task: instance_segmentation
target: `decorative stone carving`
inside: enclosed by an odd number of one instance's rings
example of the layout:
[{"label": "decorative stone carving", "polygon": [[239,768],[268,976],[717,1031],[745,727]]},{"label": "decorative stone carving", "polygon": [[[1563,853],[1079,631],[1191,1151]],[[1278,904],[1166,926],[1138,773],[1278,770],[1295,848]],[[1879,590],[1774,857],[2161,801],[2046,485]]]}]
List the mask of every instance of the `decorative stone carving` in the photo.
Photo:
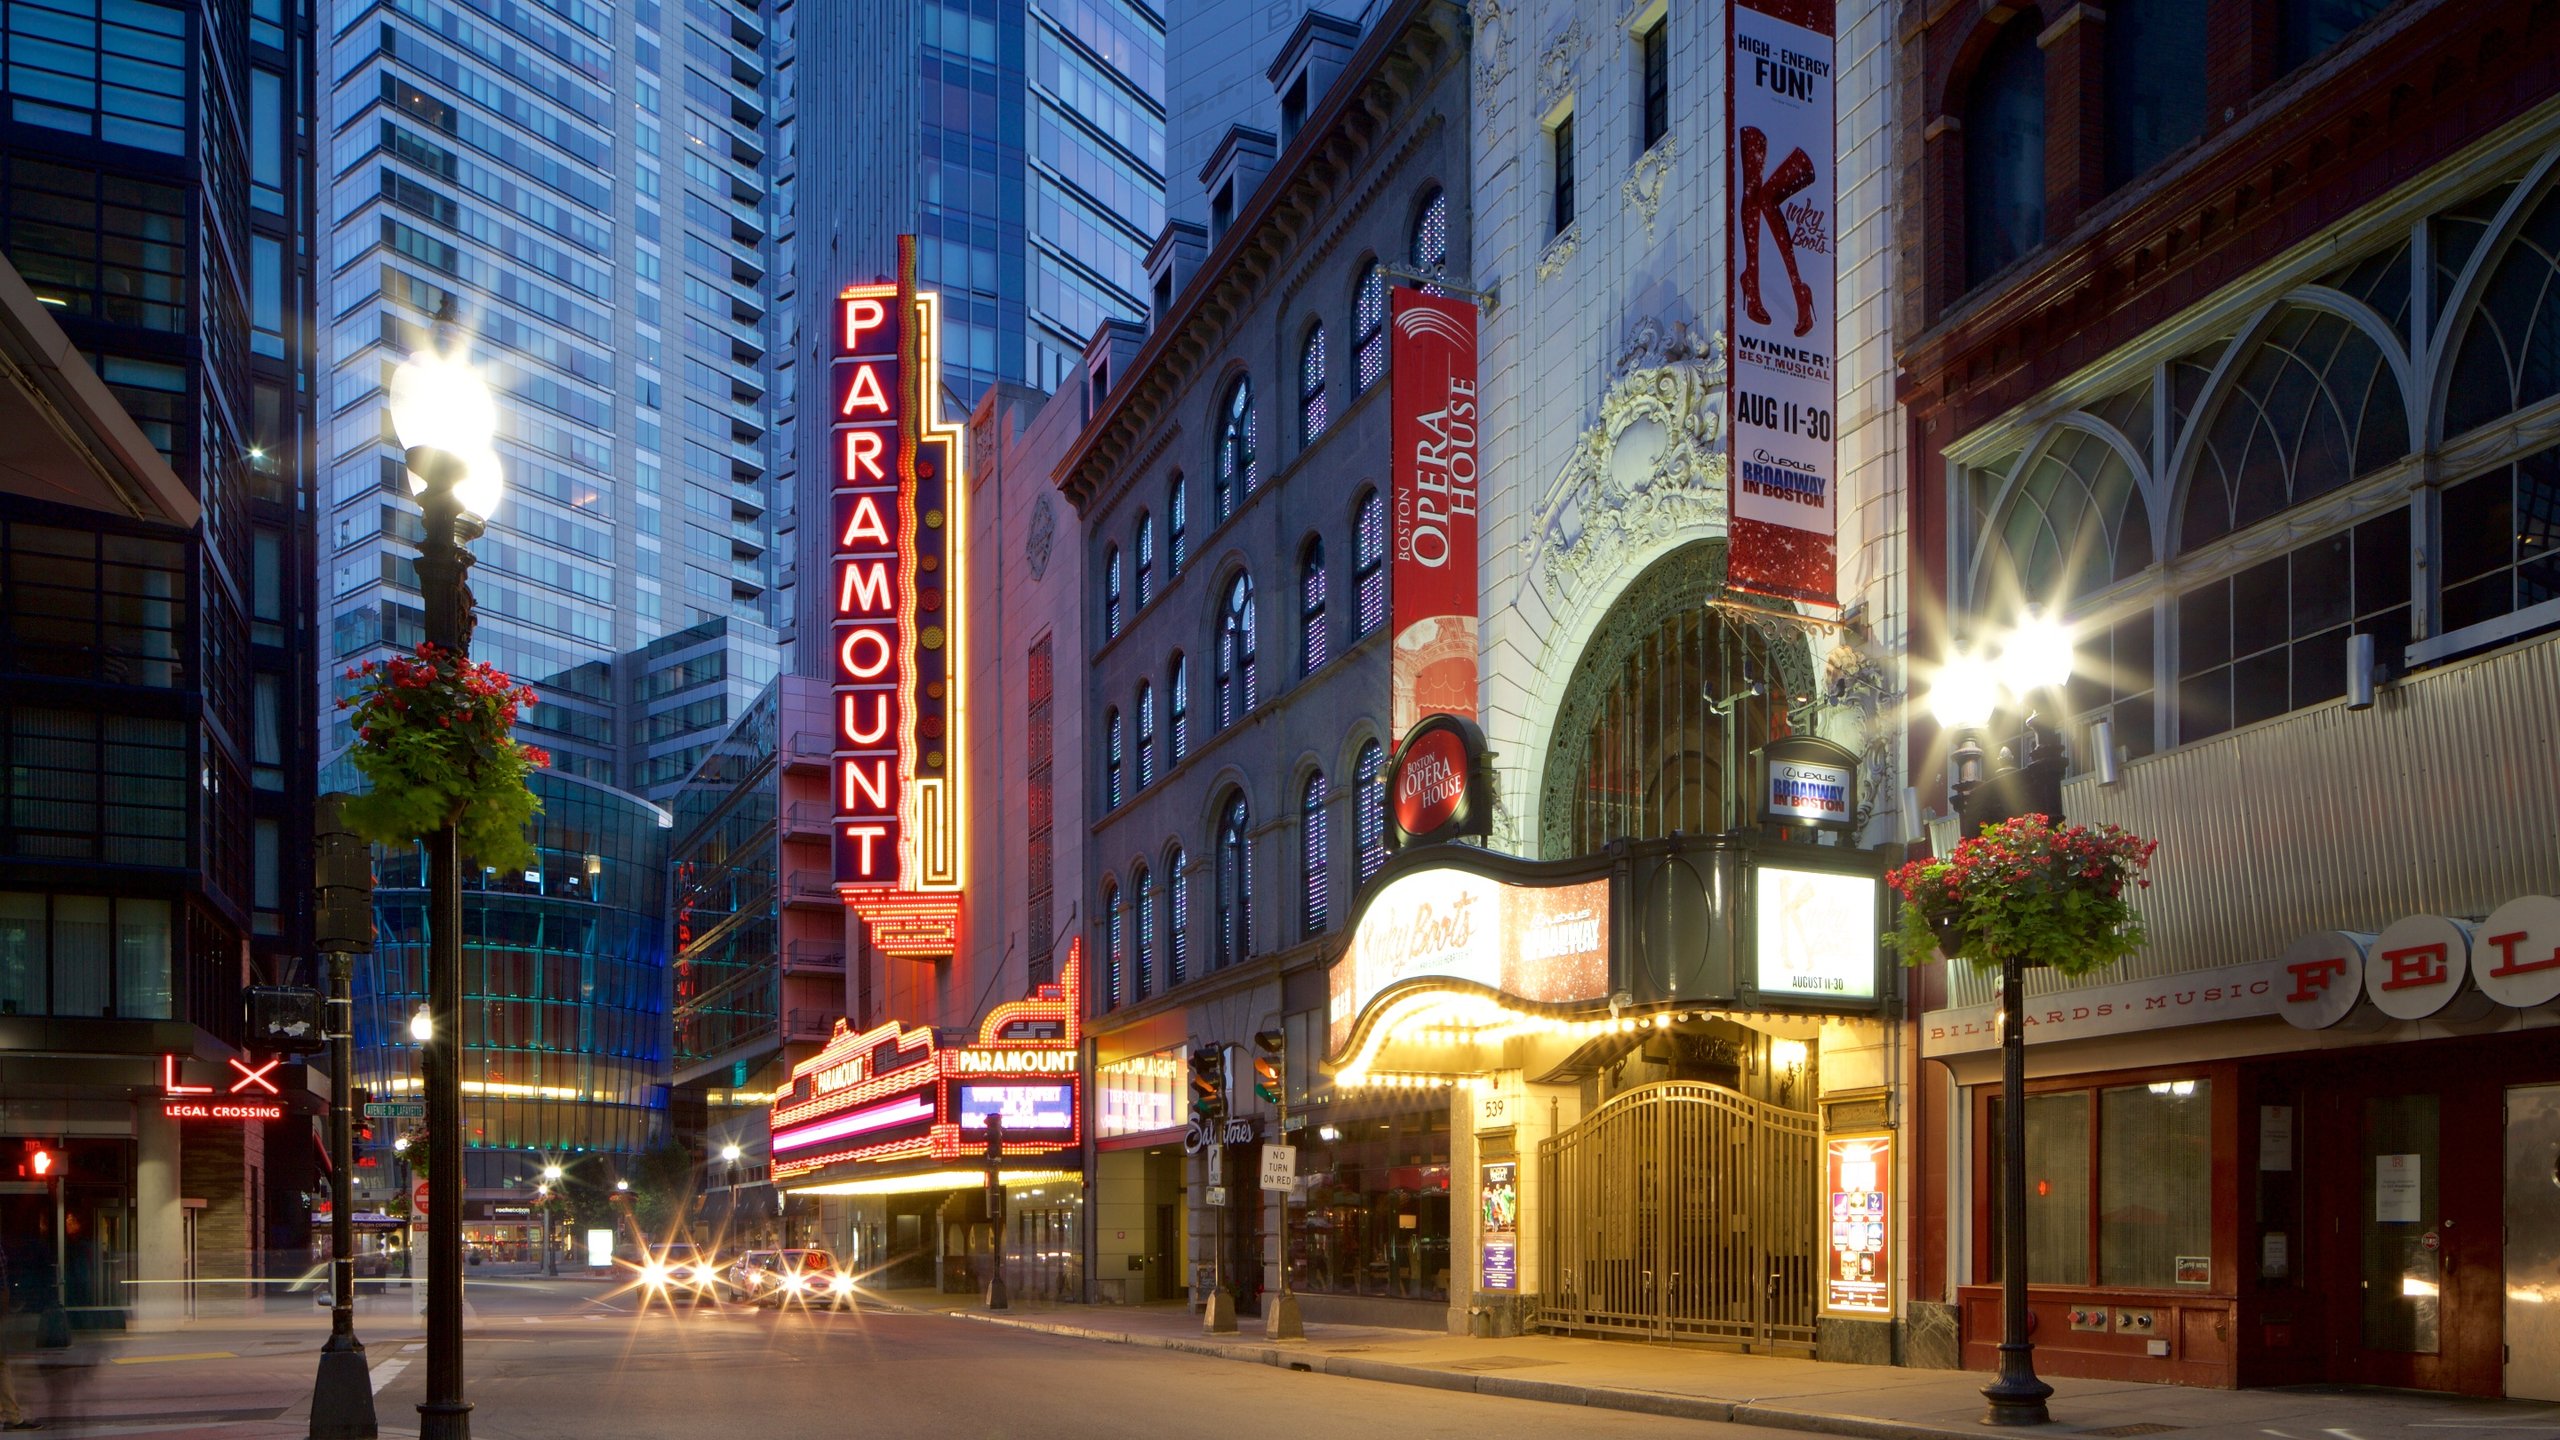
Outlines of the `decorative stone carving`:
[{"label": "decorative stone carving", "polygon": [[1536,277],[1541,283],[1549,280],[1562,271],[1575,253],[1581,240],[1578,222],[1554,238],[1545,249],[1536,267]]},{"label": "decorative stone carving", "polygon": [[1514,13],[1499,0],[1477,0],[1473,10],[1475,67],[1474,80],[1477,109],[1489,125],[1499,87],[1512,71],[1510,52],[1514,22]]},{"label": "decorative stone carving", "polygon": [[1600,402],[1598,422],[1583,432],[1540,513],[1532,570],[1555,601],[1578,594],[1592,578],[1613,572],[1625,550],[1647,546],[1670,532],[1721,531],[1727,517],[1726,458],[1721,449],[1726,366],[1722,336],[1698,337],[1686,323],[1646,319],[1635,328],[1613,367],[1614,378]]},{"label": "decorative stone carving", "polygon": [[1621,184],[1621,195],[1643,218],[1647,243],[1653,239],[1656,220],[1666,189],[1676,146],[1676,137],[1667,135],[1639,158]]},{"label": "decorative stone carving", "polygon": [[1588,42],[1578,13],[1549,44],[1539,58],[1537,72],[1538,111],[1542,115],[1564,99],[1572,87],[1574,65]]},{"label": "decorative stone carving", "polygon": [[1037,499],[1027,527],[1025,543],[1025,561],[1031,578],[1035,583],[1043,579],[1054,545],[1057,523],[1053,501],[1049,494],[1043,492]]},{"label": "decorative stone carving", "polygon": [[1878,644],[1868,623],[1865,602],[1855,602],[1843,612],[1839,629],[1822,661],[1822,690],[1811,721],[1815,732],[1861,755],[1860,804],[1853,818],[1852,835],[1861,833],[1888,797],[1898,809],[1902,798],[1897,742],[1906,694],[1894,688],[1889,649]]}]

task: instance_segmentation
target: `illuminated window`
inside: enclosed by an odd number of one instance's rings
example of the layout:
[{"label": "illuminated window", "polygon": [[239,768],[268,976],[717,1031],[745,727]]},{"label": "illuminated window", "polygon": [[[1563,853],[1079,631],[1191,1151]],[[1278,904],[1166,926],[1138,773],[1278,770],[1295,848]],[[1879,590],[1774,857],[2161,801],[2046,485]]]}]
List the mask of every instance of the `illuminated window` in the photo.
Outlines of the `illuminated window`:
[{"label": "illuminated window", "polygon": [[1123,577],[1121,554],[1117,546],[1107,547],[1103,583],[1104,637],[1106,641],[1115,638],[1120,630]]},{"label": "illuminated window", "polygon": [[1167,888],[1166,983],[1168,987],[1180,984],[1187,978],[1188,930],[1189,921],[1187,856],[1181,847],[1176,846],[1169,852],[1166,860]]},{"label": "illuminated window", "polygon": [[1118,808],[1122,800],[1123,749],[1120,712],[1115,708],[1107,710],[1104,718],[1105,748],[1104,808],[1106,812]]},{"label": "illuminated window", "polygon": [[1355,545],[1353,638],[1364,637],[1384,623],[1387,605],[1386,575],[1383,563],[1387,547],[1386,507],[1380,494],[1374,488],[1363,493],[1355,509]]},{"label": "illuminated window", "polygon": [[1131,886],[1134,897],[1134,962],[1131,975],[1133,999],[1143,1002],[1151,993],[1155,963],[1155,920],[1156,900],[1148,869],[1141,863],[1133,872]]},{"label": "illuminated window", "polygon": [[1388,352],[1385,330],[1388,307],[1385,280],[1377,262],[1373,258],[1362,268],[1355,292],[1354,312],[1355,348],[1355,393],[1364,393],[1386,371]]},{"label": "illuminated window", "polygon": [[1120,889],[1116,881],[1106,881],[1102,893],[1102,907],[1106,963],[1105,984],[1105,1008],[1116,1008],[1122,1003],[1125,959],[1125,940],[1120,901]]},{"label": "illuminated window", "polygon": [[1217,729],[1223,731],[1256,705],[1256,634],[1250,577],[1240,571],[1229,584],[1222,607],[1214,677],[1215,699],[1213,718]]},{"label": "illuminated window", "polygon": [[1136,550],[1133,611],[1143,610],[1153,597],[1153,575],[1155,544],[1154,518],[1150,512],[1141,511],[1136,528]]},{"label": "illuminated window", "polygon": [[1250,924],[1251,882],[1246,800],[1240,791],[1232,793],[1223,808],[1217,838],[1214,907],[1214,968],[1224,969],[1248,957],[1251,945]]},{"label": "illuminated window", "polygon": [[1325,622],[1327,578],[1321,537],[1310,537],[1302,554],[1301,575],[1301,674],[1311,673],[1325,664],[1329,656],[1329,638]]},{"label": "illuminated window", "polygon": [[1141,680],[1138,688],[1136,707],[1136,733],[1134,739],[1136,789],[1143,790],[1153,781],[1155,772],[1156,714],[1154,691],[1150,683]]},{"label": "illuminated window", "polygon": [[1326,428],[1328,417],[1325,380],[1326,360],[1325,331],[1320,323],[1310,329],[1302,347],[1300,400],[1304,443],[1312,443]]},{"label": "illuminated window", "polygon": [[1187,658],[1177,652],[1171,663],[1167,685],[1168,705],[1168,765],[1178,764],[1187,756],[1189,739]]},{"label": "illuminated window", "polygon": [[1373,739],[1362,746],[1355,767],[1355,835],[1358,883],[1365,884],[1387,859],[1384,768],[1386,763],[1382,746]]},{"label": "illuminated window", "polygon": [[1328,927],[1327,857],[1329,852],[1326,810],[1328,791],[1325,777],[1320,770],[1309,775],[1302,790],[1301,803],[1302,862],[1305,886],[1303,894],[1302,939],[1323,934]]},{"label": "illuminated window", "polygon": [[[1450,203],[1445,192],[1435,187],[1419,210],[1411,242],[1411,258],[1414,269],[1423,275],[1438,276],[1445,270],[1450,250]],[[1422,287],[1425,294],[1440,295],[1447,293],[1437,285],[1427,284]]]},{"label": "illuminated window", "polygon": [[1167,552],[1167,579],[1178,579],[1187,560],[1186,544],[1187,512],[1185,478],[1178,470],[1170,479],[1168,493]]},{"label": "illuminated window", "polygon": [[1240,376],[1230,387],[1221,409],[1213,489],[1213,526],[1224,523],[1259,480],[1255,453],[1256,429],[1249,379]]}]

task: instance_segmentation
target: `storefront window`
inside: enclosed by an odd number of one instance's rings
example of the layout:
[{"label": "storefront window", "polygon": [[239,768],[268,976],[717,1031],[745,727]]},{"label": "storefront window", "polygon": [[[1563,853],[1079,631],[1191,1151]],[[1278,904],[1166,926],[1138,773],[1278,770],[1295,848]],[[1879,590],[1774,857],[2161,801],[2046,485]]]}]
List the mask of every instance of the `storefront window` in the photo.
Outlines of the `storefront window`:
[{"label": "storefront window", "polygon": [[1294,1288],[1310,1293],[1446,1301],[1450,1282],[1450,1140],[1446,1110],[1354,1117],[1345,1115],[1314,1122],[1300,1155],[1300,1173],[1309,1177],[1302,1193],[1290,1198],[1289,1260]]},{"label": "storefront window", "polygon": [[[2136,1085],[2031,1096],[2026,1105],[2029,1283],[2170,1289],[2210,1287],[2212,1142],[2210,1081],[2182,1078]],[[1985,1245],[1978,1283],[1996,1283],[2002,1275],[2003,1250],[1998,1208],[2002,1175],[2001,1106],[1996,1098],[1986,1103],[1981,1140]]]}]

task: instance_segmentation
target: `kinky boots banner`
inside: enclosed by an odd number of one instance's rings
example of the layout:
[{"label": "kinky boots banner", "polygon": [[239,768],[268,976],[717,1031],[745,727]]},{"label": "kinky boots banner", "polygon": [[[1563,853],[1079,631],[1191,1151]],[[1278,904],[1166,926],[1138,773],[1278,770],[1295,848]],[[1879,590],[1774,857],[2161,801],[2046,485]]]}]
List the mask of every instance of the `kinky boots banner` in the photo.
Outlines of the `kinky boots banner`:
[{"label": "kinky boots banner", "polygon": [[1393,645],[1391,731],[1400,740],[1426,714],[1475,718],[1478,688],[1478,427],[1476,311],[1471,302],[1398,288],[1391,295],[1391,363],[1393,408],[1391,625]]},{"label": "kinky boots banner", "polygon": [[1730,540],[1727,573],[1731,588],[1826,607],[1836,606],[1835,555],[1837,508],[1835,337],[1833,0],[1738,0],[1729,7],[1728,193],[1733,199],[1729,226]]}]

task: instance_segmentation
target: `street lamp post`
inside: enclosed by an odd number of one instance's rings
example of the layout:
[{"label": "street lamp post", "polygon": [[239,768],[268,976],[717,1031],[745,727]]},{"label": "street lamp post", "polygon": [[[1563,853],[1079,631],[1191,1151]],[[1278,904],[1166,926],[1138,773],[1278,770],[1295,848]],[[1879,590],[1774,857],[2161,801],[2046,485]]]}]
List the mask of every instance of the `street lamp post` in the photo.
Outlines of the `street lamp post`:
[{"label": "street lamp post", "polygon": [[[2059,733],[2037,722],[2032,697],[2067,685],[2073,663],[2069,631],[2049,619],[2029,617],[2004,640],[1996,663],[1958,650],[1945,662],[1932,688],[1931,705],[1939,721],[1954,732],[1950,787],[1967,836],[2019,814],[2042,814],[2059,823],[2064,759]],[[1988,1405],[1984,1423],[1996,1425],[2048,1424],[2051,1386],[2035,1375],[2028,1303],[2025,1077],[2022,959],[2013,951],[2002,956],[2000,1013],[2002,1070],[2000,1233],[2002,1238],[2003,1329],[1997,1375],[1982,1391]],[[1985,777],[1980,732],[1989,725],[2004,695],[2027,706],[2020,736],[2002,750],[2003,769]]]},{"label": "street lamp post", "polygon": [[[390,418],[404,448],[411,486],[425,517],[416,569],[424,604],[425,640],[458,660],[467,658],[475,619],[466,575],[473,561],[466,543],[480,533],[503,488],[491,442],[497,425],[494,403],[485,385],[472,371],[448,307],[438,318],[435,343],[406,360],[390,381]],[[430,1169],[450,1187],[430,1210],[426,1398],[419,1404],[421,1440],[469,1440],[471,1406],[464,1397],[462,1330],[463,1239],[462,1234],[463,1153],[459,1074],[461,987],[461,858],[456,826],[449,821],[427,835],[430,1035],[422,1044]]]},{"label": "street lamp post", "polygon": [[542,1226],[543,1272],[546,1277],[557,1277],[556,1248],[552,1231],[552,1200],[562,1182],[564,1171],[558,1163],[547,1163],[540,1172],[543,1182],[536,1190],[542,1205]]},{"label": "street lamp post", "polygon": [[332,1153],[332,1330],[320,1356],[309,1429],[311,1440],[372,1440],[379,1431],[364,1347],[354,1332],[354,1189],[353,1052],[351,978],[353,953],[374,946],[370,849],[343,820],[343,794],[320,796],[315,815],[315,941],[326,957],[330,985],[325,1033],[332,1060],[330,1145]]},{"label": "street lamp post", "polygon": [[738,1169],[743,1153],[741,1146],[732,1142],[723,1145],[719,1153],[725,1167],[724,1210],[721,1222],[722,1241],[724,1245],[737,1243],[736,1213],[738,1186]]}]

